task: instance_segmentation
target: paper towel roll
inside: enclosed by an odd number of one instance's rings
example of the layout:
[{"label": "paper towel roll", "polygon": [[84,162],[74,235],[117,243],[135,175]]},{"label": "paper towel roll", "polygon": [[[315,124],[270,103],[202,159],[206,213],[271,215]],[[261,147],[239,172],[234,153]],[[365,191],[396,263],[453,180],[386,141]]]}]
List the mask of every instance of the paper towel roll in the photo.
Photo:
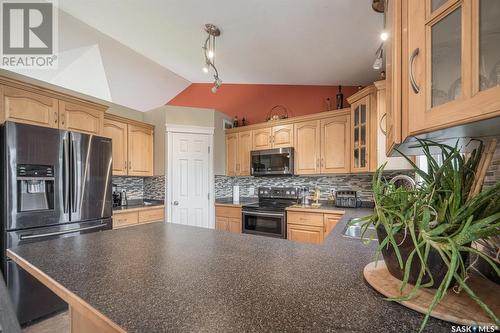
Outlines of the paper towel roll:
[{"label": "paper towel roll", "polygon": [[240,191],[240,190],[239,186],[235,185],[234,187],[233,185],[233,203],[239,203]]}]

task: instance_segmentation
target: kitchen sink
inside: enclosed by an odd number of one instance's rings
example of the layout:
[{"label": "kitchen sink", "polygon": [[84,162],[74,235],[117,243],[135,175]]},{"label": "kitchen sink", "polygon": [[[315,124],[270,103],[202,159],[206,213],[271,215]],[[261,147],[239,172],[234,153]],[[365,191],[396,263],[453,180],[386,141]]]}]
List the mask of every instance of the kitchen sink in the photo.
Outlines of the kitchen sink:
[{"label": "kitchen sink", "polygon": [[363,229],[362,231],[362,221],[358,219],[350,219],[344,229],[342,234],[344,237],[363,240],[377,240],[377,234],[375,229],[372,225],[368,227],[362,236]]}]

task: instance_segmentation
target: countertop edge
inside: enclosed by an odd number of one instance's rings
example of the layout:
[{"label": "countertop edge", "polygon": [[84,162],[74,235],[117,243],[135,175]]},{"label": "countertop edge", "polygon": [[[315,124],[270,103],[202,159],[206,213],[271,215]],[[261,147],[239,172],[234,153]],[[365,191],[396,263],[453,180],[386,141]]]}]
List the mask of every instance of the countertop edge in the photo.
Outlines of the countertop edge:
[{"label": "countertop edge", "polygon": [[42,271],[9,249],[7,249],[7,256],[43,284],[66,302],[77,311],[81,313],[84,311],[88,311],[92,313],[101,320],[103,324],[107,325],[116,332],[125,333],[127,332],[125,330],[113,321],[79,297],[60,284]]}]

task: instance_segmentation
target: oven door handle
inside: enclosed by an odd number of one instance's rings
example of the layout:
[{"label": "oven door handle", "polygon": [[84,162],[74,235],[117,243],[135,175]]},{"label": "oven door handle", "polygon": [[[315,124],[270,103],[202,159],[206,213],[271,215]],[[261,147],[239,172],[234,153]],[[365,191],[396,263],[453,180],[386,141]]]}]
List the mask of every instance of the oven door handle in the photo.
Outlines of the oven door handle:
[{"label": "oven door handle", "polygon": [[250,211],[243,211],[243,214],[246,215],[264,216],[280,217],[284,217],[284,213],[266,213]]}]

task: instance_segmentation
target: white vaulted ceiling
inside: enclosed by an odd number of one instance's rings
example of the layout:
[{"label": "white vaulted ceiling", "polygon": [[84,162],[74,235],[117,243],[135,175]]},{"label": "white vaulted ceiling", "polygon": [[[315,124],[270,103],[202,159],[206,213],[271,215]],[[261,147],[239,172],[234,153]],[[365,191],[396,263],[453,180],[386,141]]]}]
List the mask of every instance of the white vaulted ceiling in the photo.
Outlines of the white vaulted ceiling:
[{"label": "white vaulted ceiling", "polygon": [[354,85],[370,83],[378,77],[378,73],[371,68],[375,57],[375,52],[380,42],[378,36],[383,28],[383,16],[370,9],[372,0],[147,0],[59,0],[59,7],[73,16],[169,70],[192,82],[209,82],[211,78],[202,72],[203,59],[201,47],[205,37],[202,27],[206,23],[214,23],[222,29],[222,36],[218,39],[217,62],[222,80],[228,83],[310,84],[316,85],[339,84]]}]

